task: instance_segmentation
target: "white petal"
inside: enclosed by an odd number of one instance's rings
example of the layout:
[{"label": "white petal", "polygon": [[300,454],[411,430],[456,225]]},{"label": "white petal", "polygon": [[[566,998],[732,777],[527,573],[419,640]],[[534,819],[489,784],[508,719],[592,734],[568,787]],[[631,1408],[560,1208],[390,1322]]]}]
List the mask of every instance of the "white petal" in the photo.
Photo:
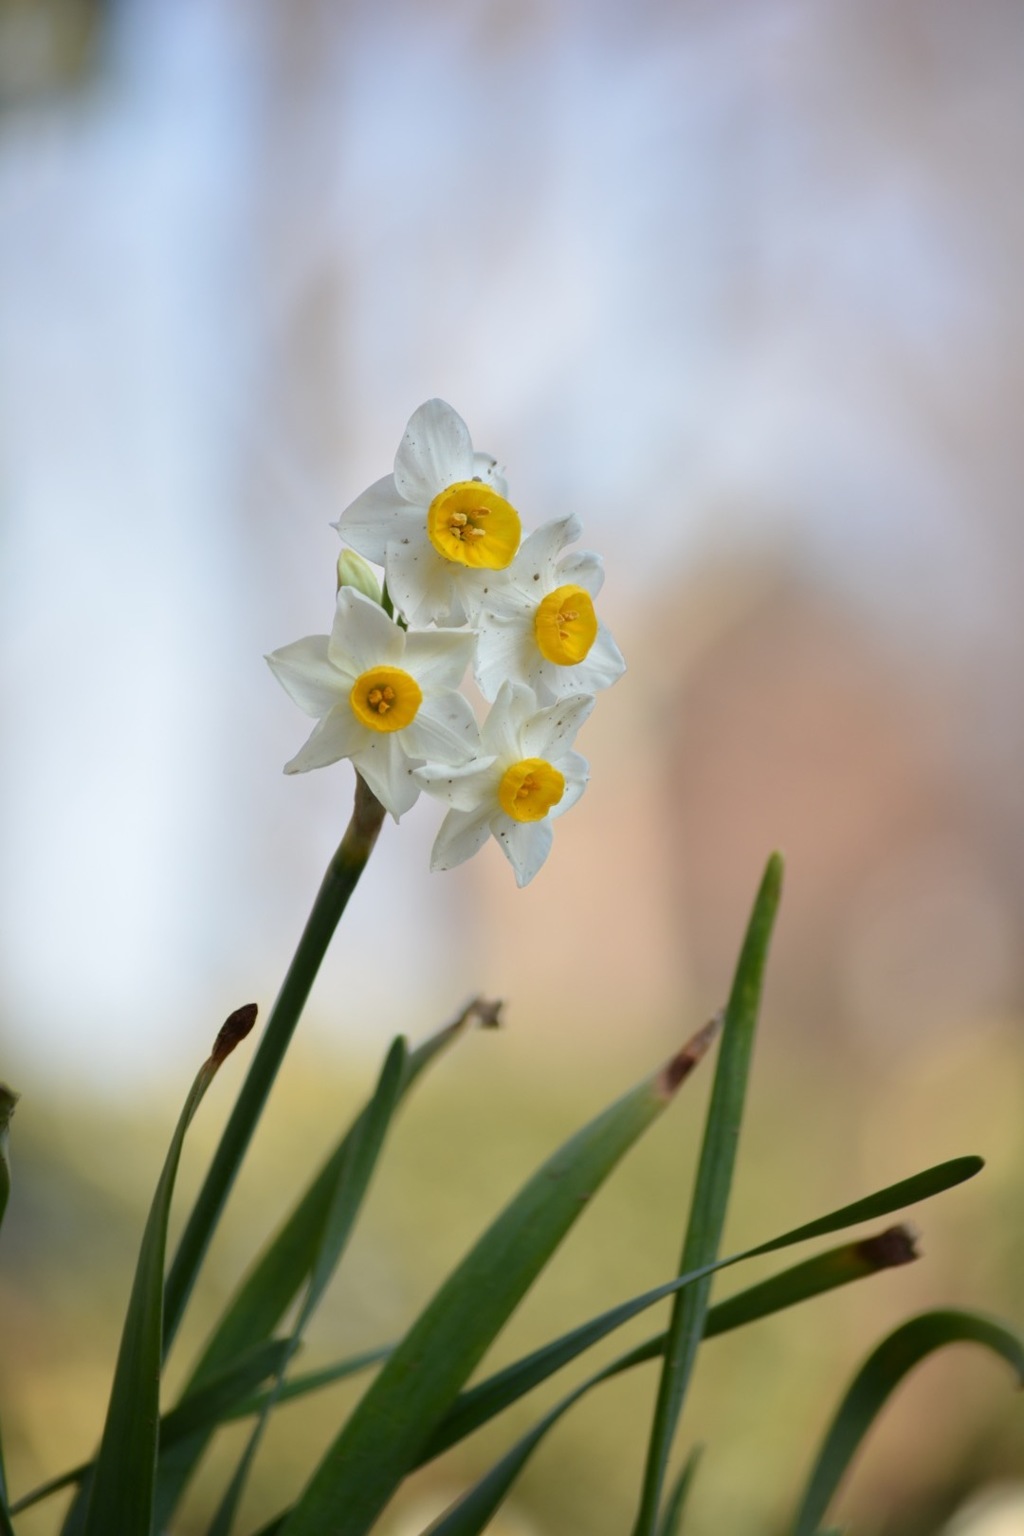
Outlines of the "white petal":
[{"label": "white petal", "polygon": [[565,776],[566,784],[562,799],[549,813],[550,819],[555,819],[573,807],[583,794],[589,779],[589,765],[586,759],[572,751],[555,760],[554,766]]},{"label": "white petal", "polygon": [[524,592],[536,594],[534,600],[538,602],[558,585],[555,573],[555,562],[565,546],[580,537],[581,529],[580,520],[573,515],[543,524],[524,540],[512,566],[512,580]]},{"label": "white petal", "polygon": [[320,721],[303,747],[285,766],[284,772],[288,774],[307,771],[328,765],[346,757],[353,757],[358,751],[364,739],[370,733],[355,720],[347,703],[338,705]]},{"label": "white petal", "polygon": [[388,539],[404,537],[423,523],[424,509],[413,505],[398,492],[393,475],[389,475],[377,481],[359,496],[332,525],[349,544],[366,558],[378,564],[382,564]]},{"label": "white petal", "polygon": [[404,542],[391,542],[386,550],[385,565],[388,590],[395,604],[410,625],[418,627],[434,622],[442,624],[464,622],[465,611],[454,590],[453,573],[456,567],[437,553],[424,537]]},{"label": "white petal", "polygon": [[602,558],[596,554],[588,551],[580,551],[569,554],[558,565],[556,574],[558,586],[571,583],[581,586],[593,597],[597,596],[603,586],[605,573]]},{"label": "white petal", "polygon": [[614,683],[626,671],[626,663],[618,647],[606,626],[599,621],[598,635],[585,660],[577,666],[563,670],[576,674],[578,681],[578,690],[582,692],[596,692]]},{"label": "white petal", "polygon": [[405,750],[417,758],[431,763],[460,764],[467,762],[479,752],[480,742],[479,730],[470,703],[461,695],[449,690],[425,698],[415,718],[401,733]]},{"label": "white petal", "polygon": [[401,666],[405,649],[405,634],[380,606],[355,588],[343,587],[337,594],[335,618],[328,649],[331,661],[353,679],[371,667],[382,665]]},{"label": "white petal", "polygon": [[484,809],[466,813],[456,810],[449,811],[442,823],[433,846],[430,864],[431,871],[441,871],[450,869],[470,858],[485,844],[490,835],[489,810]]},{"label": "white petal", "polygon": [[595,701],[591,695],[573,695],[538,712],[523,729],[521,740],[525,757],[541,757],[552,762],[571,748],[578,731],[593,709]]},{"label": "white petal", "polygon": [[408,500],[426,507],[440,491],[453,482],[473,478],[473,451],[469,431],[464,421],[450,405],[440,399],[432,399],[419,407],[410,420],[396,455],[394,479],[398,489]]},{"label": "white petal", "polygon": [[506,680],[500,688],[494,703],[484,722],[481,733],[485,751],[497,757],[504,767],[530,754],[524,751],[522,741],[524,724],[536,710],[536,699],[532,690],[520,683]]},{"label": "white petal", "polygon": [[486,808],[487,814],[493,813],[497,807],[497,787],[503,773],[493,757],[475,759],[464,766],[450,767],[438,764],[427,764],[416,770],[416,779],[428,793],[458,810],[465,812]]},{"label": "white petal", "polygon": [[504,814],[492,820],[492,829],[499,844],[515,871],[517,885],[521,888],[532,880],[548,856],[553,842],[553,832],[549,818],[534,823],[519,823]]},{"label": "white petal", "polygon": [[492,486],[502,498],[508,499],[508,486],[503,467],[491,455],[475,451],[473,455],[472,470],[473,479],[479,479]]},{"label": "white petal", "polygon": [[531,669],[537,670],[536,663],[544,661],[534,642],[531,610],[517,615],[488,612],[480,615],[477,642],[477,652],[474,674],[485,699],[494,700],[504,680],[530,681],[532,686]]},{"label": "white petal", "polygon": [[456,689],[462,681],[468,667],[473,660],[476,638],[473,631],[436,629],[429,631],[409,631],[406,637],[404,666],[416,678],[424,692],[440,689]]},{"label": "white petal", "polygon": [[598,692],[614,683],[625,672],[625,662],[607,628],[599,622],[597,639],[583,662],[569,666],[560,666],[541,658],[541,664],[526,676],[535,690],[542,703],[556,702],[575,694]]},{"label": "white petal", "polygon": [[272,653],[265,658],[277,678],[300,709],[311,716],[322,718],[347,695],[350,685],[331,663],[328,656],[328,636],[310,636],[288,645]]},{"label": "white petal", "polygon": [[413,806],[421,791],[414,777],[417,760],[408,758],[399,739],[406,732],[380,733],[364,729],[363,744],[359,751],[352,754],[352,760],[371,790],[396,820]]},{"label": "white petal", "polygon": [[455,579],[459,601],[469,623],[474,625],[478,623],[480,614],[486,604],[501,602],[510,582],[508,570],[474,569],[457,566]]}]

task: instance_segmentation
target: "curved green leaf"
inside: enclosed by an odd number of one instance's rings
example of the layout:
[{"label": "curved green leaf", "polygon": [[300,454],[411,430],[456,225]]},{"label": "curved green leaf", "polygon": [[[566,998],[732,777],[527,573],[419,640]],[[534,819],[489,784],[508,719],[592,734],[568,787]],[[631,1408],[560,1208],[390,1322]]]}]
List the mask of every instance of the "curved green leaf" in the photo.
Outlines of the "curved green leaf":
[{"label": "curved green leaf", "polygon": [[971,1342],[983,1345],[1007,1361],[1024,1387],[1024,1343],[999,1322],[967,1311],[940,1310],[923,1313],[900,1326],[873,1351],[852,1382],[827,1433],[817,1457],[794,1526],[794,1536],[815,1536],[829,1503],[868,1429],[892,1392],[908,1372],[931,1353],[952,1343]]},{"label": "curved green leaf", "polygon": [[0,1225],[2,1223],[9,1197],[11,1182],[9,1155],[9,1125],[19,1096],[0,1081]]},{"label": "curved green leaf", "polygon": [[[218,1323],[188,1381],[184,1395],[191,1394],[241,1355],[270,1338],[314,1269],[336,1191],[364,1131],[370,1110],[367,1104],[344,1134],[244,1281]],[[400,1101],[425,1069],[477,1021],[490,1025],[496,1022],[499,1005],[476,996],[451,1021],[420,1044],[405,1059],[399,1086]],[[197,1429],[191,1440],[179,1442],[172,1455],[161,1455],[157,1476],[156,1524],[159,1529],[167,1524],[216,1427],[212,1424]]]},{"label": "curved green leaf", "polygon": [[693,1448],[680,1473],[666,1503],[663,1517],[659,1530],[659,1536],[680,1536],[686,1504],[703,1449],[700,1444]]},{"label": "curved green leaf", "polygon": [[14,1536],[10,1518],[11,1511],[9,1507],[2,1444],[0,1444],[0,1536]]},{"label": "curved green leaf", "polygon": [[[277,1394],[278,1404],[298,1399],[321,1390],[384,1361],[392,1353],[393,1347],[389,1345],[365,1352],[329,1366],[288,1378],[282,1384]],[[262,1410],[267,1393],[255,1393],[236,1404],[231,1411],[223,1415],[221,1421],[247,1417]]]},{"label": "curved green leaf", "polygon": [[356,1126],[339,1173],[312,1266],[308,1288],[270,1392],[265,1395],[256,1424],[211,1525],[208,1536],[230,1536],[244,1486],[270,1414],[279,1396],[285,1372],[346,1248],[360,1210],[399,1099],[407,1058],[405,1038],[397,1037],[388,1052],[374,1094]]},{"label": "curved green leaf", "polygon": [[[897,1250],[891,1242],[870,1241],[847,1245],[786,1271],[707,1311],[704,1338],[725,1332],[890,1265]],[[664,1332],[627,1351],[576,1387],[525,1434],[487,1474],[445,1512],[423,1536],[478,1536],[498,1508],[537,1445],[578,1400],[594,1388],[633,1367],[664,1355],[669,1333]],[[460,1416],[457,1405],[450,1418],[444,1421],[429,1449],[432,1455],[454,1443],[506,1406],[501,1389],[503,1372],[460,1399],[464,1406]],[[701,1272],[678,1279],[637,1301],[649,1306],[669,1292],[698,1282]],[[874,1268],[864,1269],[858,1262],[844,1262],[844,1257],[865,1249],[874,1255]],[[812,1271],[817,1277],[817,1292],[813,1288]],[[614,1327],[626,1319],[619,1317]]]},{"label": "curved green leaf", "polygon": [[[726,1010],[724,1028],[681,1260],[680,1273],[702,1268],[717,1258],[732,1181],[768,950],[781,895],[783,860],[775,853],[768,861],[749,921]],[[676,1428],[702,1336],[710,1289],[710,1278],[682,1291],[674,1303],[667,1348],[660,1378],[634,1536],[655,1536],[662,1486]]]},{"label": "curved green leaf", "polygon": [[363,1536],[415,1461],[434,1427],[593,1194],[637,1138],[660,1115],[710,1043],[714,1030],[705,1028],[667,1066],[627,1094],[577,1134],[540,1169],[485,1232],[398,1345],[329,1450],[282,1529],[285,1536]]},{"label": "curved green leaf", "polygon": [[159,1385],[163,1331],[164,1263],[168,1220],[176,1175],[186,1132],[202,1098],[224,1060],[254,1025],[257,1006],[248,1004],[231,1015],[219,1033],[210,1057],[201,1067],[187,1099],[169,1149],[146,1224],[121,1341],[104,1431],[95,1465],[82,1527],[86,1536],[150,1536],[158,1440]]},{"label": "curved green leaf", "polygon": [[[254,1412],[253,1393],[267,1378],[275,1373],[287,1350],[287,1341],[274,1340],[259,1346],[181,1401],[177,1407],[160,1418],[158,1442],[161,1456],[194,1432]],[[17,1514],[65,1488],[81,1482],[92,1469],[93,1463],[89,1460],[39,1486],[15,1502],[10,1513]]]},{"label": "curved green leaf", "polygon": [[164,1315],[164,1354],[168,1350],[176,1332],[209,1243],[331,939],[376,842],[386,812],[357,773],[353,812],[348,827],[327,869],[296,950],[249,1069],[182,1234],[167,1276]]},{"label": "curved green leaf", "polygon": [[[652,1305],[761,1250],[749,1250],[675,1279],[612,1308],[463,1392],[430,1437],[421,1459],[430,1460],[480,1427],[589,1348]],[[895,1228],[890,1232],[842,1246],[789,1269],[712,1307],[705,1316],[704,1338],[708,1338],[796,1304],[841,1285],[912,1259],[915,1255],[905,1228]],[[665,1335],[660,1336],[649,1358],[662,1353]]]}]

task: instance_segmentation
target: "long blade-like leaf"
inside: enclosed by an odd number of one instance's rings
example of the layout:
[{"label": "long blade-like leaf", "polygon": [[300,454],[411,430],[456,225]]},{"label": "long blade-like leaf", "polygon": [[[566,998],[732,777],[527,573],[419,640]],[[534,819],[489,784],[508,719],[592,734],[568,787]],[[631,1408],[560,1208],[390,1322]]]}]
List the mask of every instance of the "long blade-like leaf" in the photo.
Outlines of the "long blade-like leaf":
[{"label": "long blade-like leaf", "polygon": [[450,1276],[396,1348],[328,1452],[282,1529],[286,1536],[363,1536],[418,1456],[432,1430],[595,1191],[642,1132],[658,1117],[709,1045],[714,1030],[708,1026],[663,1069],[623,1097],[569,1141],[536,1174],[505,1209]]},{"label": "long blade-like leaf", "polygon": [[[741,1262],[862,1221],[867,1216],[882,1217],[955,1186],[976,1175],[984,1165],[979,1157],[962,1157],[940,1164],[761,1244],[655,1288],[590,1320],[461,1393],[421,1451],[421,1463],[433,1458],[487,1422],[634,1316],[694,1281]],[[912,1243],[903,1228],[831,1250],[712,1307],[706,1316],[704,1338],[721,1332],[912,1257]],[[385,1347],[287,1381],[279,1400],[291,1400],[321,1389],[387,1357],[392,1348]],[[664,1333],[642,1345],[644,1361],[663,1353]],[[258,1410],[263,1398],[256,1396],[238,1404],[234,1414],[240,1418]]]},{"label": "long blade-like leaf", "polygon": [[252,1433],[211,1525],[208,1536],[230,1536],[247,1477],[272,1410],[276,1403],[289,1359],[293,1356],[346,1248],[380,1154],[387,1131],[398,1102],[407,1056],[405,1038],[398,1037],[390,1048],[373,1095],[364,1114],[360,1116],[336,1182],[313,1263],[308,1287],[274,1384],[266,1396]]},{"label": "long blade-like leaf", "polygon": [[[253,1395],[262,1382],[275,1373],[287,1350],[287,1341],[274,1340],[257,1347],[229,1368],[186,1397],[176,1408],[161,1416],[159,1428],[159,1450],[162,1455],[192,1433],[256,1411]],[[65,1488],[81,1482],[92,1471],[93,1463],[89,1460],[35,1488],[15,1502],[10,1513],[17,1514]]]},{"label": "long blade-like leaf", "polygon": [[[747,1260],[862,1221],[867,1216],[882,1217],[950,1188],[975,1175],[984,1165],[979,1157],[963,1157],[940,1164],[755,1247],[727,1257],[703,1269],[664,1284],[603,1313],[461,1393],[427,1443],[420,1460],[427,1461],[479,1427],[640,1312],[698,1279]],[[879,1269],[877,1261],[863,1266],[868,1255],[874,1262],[884,1249],[894,1256],[900,1241],[883,1234],[835,1249],[711,1308],[706,1319],[704,1338],[725,1330],[724,1320],[736,1306],[753,1307],[757,1296],[773,1302],[756,1315],[761,1315]],[[387,1346],[286,1381],[279,1398],[283,1402],[326,1388],[356,1371],[384,1361],[393,1347]],[[805,1275],[807,1291],[797,1294],[792,1280],[776,1305],[772,1288],[785,1277]],[[260,1409],[262,1395],[237,1404],[232,1416],[244,1417]],[[660,1354],[664,1335],[655,1340],[648,1359]]]},{"label": "long blade-like leaf", "polygon": [[[780,898],[783,866],[777,853],[768,862],[749,922],[725,1014],[725,1022],[679,1273],[706,1266],[717,1258],[732,1180],[768,950]],[[675,1431],[701,1339],[711,1280],[705,1280],[683,1291],[675,1302],[669,1331],[670,1339],[660,1378],[634,1536],[654,1536],[664,1477]]]},{"label": "long blade-like leaf", "polygon": [[[313,1270],[338,1180],[364,1127],[369,1110],[367,1105],[337,1144],[245,1280],[223,1314],[188,1381],[184,1394],[190,1394],[246,1351],[269,1339]],[[159,1460],[156,1498],[157,1528],[167,1525],[184,1489],[207,1446],[215,1426],[207,1425]],[[495,1023],[499,1006],[478,997],[471,1000],[454,1019],[415,1048],[405,1059],[399,1090],[402,1099],[425,1069],[476,1022]]]},{"label": "long blade-like leaf", "polygon": [[[385,1346],[343,1360],[332,1365],[291,1377],[284,1381],[277,1393],[278,1404],[298,1399],[324,1389],[382,1362],[392,1353],[393,1346]],[[230,1413],[223,1415],[224,1419],[245,1418],[262,1410],[266,1394],[256,1393],[234,1406]]]},{"label": "long blade-like leaf", "polygon": [[827,1433],[817,1457],[794,1526],[794,1536],[815,1536],[827,1508],[864,1436],[892,1392],[908,1372],[931,1353],[951,1343],[971,1342],[983,1345],[1005,1359],[1016,1372],[1020,1383],[1024,1387],[1024,1343],[999,1322],[967,1311],[942,1310],[923,1313],[900,1326],[873,1351],[852,1382]]},{"label": "long blade-like leaf", "polygon": [[9,1153],[9,1127],[11,1118],[19,1096],[0,1081],[0,1225],[2,1223],[8,1201],[11,1184]]},{"label": "long blade-like leaf", "polygon": [[256,1005],[247,1005],[231,1015],[219,1033],[211,1055],[199,1071],[178,1122],[156,1190],[145,1229],[121,1341],[104,1431],[95,1465],[83,1525],[85,1536],[150,1536],[152,1521],[159,1415],[159,1384],[163,1330],[164,1257],[171,1200],[185,1135],[195,1111],[221,1064],[255,1023]]},{"label": "long blade-like leaf", "polygon": [[[724,1259],[655,1288],[596,1317],[462,1393],[429,1439],[423,1459],[437,1455],[481,1426],[616,1329],[656,1303],[762,1250],[756,1249]],[[704,1338],[710,1337],[896,1264],[909,1262],[915,1255],[906,1229],[896,1228],[878,1237],[844,1245],[789,1269],[709,1309],[705,1319]]]},{"label": "long blade-like leaf", "polygon": [[[523,1436],[489,1472],[441,1516],[423,1536],[479,1536],[542,1439],[579,1399],[599,1385],[632,1368],[663,1355],[669,1335],[665,1331],[628,1351],[576,1387]],[[705,1338],[726,1331],[809,1298],[814,1292],[809,1288],[807,1270],[817,1262],[812,1260],[745,1292],[742,1296],[759,1296],[759,1305],[735,1306],[742,1298],[731,1298],[720,1315],[718,1307],[711,1307],[705,1315]],[[824,1291],[889,1266],[893,1246],[879,1241],[873,1248],[878,1262],[873,1269],[861,1270],[855,1265],[837,1265],[835,1254],[820,1255],[819,1290]],[[660,1291],[688,1286],[703,1277],[683,1276]],[[837,1267],[846,1271],[843,1280],[834,1279]],[[836,1253],[861,1247],[865,1244],[850,1244]],[[794,1277],[791,1288],[786,1285],[787,1277]],[[462,1435],[454,1435],[448,1444]]]},{"label": "long blade-like leaf", "polygon": [[354,807],[350,822],[326,872],[295,953],[242,1086],[192,1210],[186,1222],[167,1277],[164,1322],[164,1351],[170,1348],[209,1243],[307,999],[330,940],[376,842],[386,812],[357,773]]},{"label": "long blade-like leaf", "polygon": [[13,1529],[11,1522],[2,1445],[0,1443],[0,1536],[14,1536]]},{"label": "long blade-like leaf", "polygon": [[666,1502],[664,1515],[659,1530],[659,1536],[681,1536],[683,1516],[703,1447],[697,1444],[693,1449],[687,1459]]},{"label": "long blade-like leaf", "polygon": [[[543,1438],[580,1398],[605,1381],[663,1354],[667,1337],[665,1331],[628,1351],[579,1385],[528,1431],[486,1475],[430,1526],[423,1536],[479,1536],[500,1506],[521,1471]],[[822,1292],[889,1266],[885,1261],[906,1262],[895,1256],[899,1250],[884,1233],[877,1238],[849,1245],[792,1268],[708,1310],[705,1321],[705,1339],[795,1304],[815,1294],[807,1284],[810,1267],[817,1264]],[[508,1404],[503,1401],[445,1440],[445,1446],[437,1445],[437,1453],[469,1432]],[[851,1256],[858,1249],[872,1253],[879,1262],[867,1270],[837,1260],[839,1256]],[[684,1276],[648,1294],[647,1306],[675,1289],[692,1283],[696,1276]],[[258,1536],[280,1536],[289,1512],[284,1513],[259,1530]],[[889,1189],[919,1187],[924,1174]],[[885,1191],[845,1209],[854,1210],[889,1193]],[[950,1169],[976,1159],[961,1159],[941,1167]],[[736,1259],[779,1245],[780,1239]],[[481,1385],[481,1389],[499,1381],[498,1375]],[[310,1390],[322,1384],[310,1376]],[[432,1445],[421,1461],[436,1453]],[[793,1276],[792,1289],[781,1282]],[[841,1281],[835,1278],[837,1272],[844,1272]],[[468,1392],[460,1402],[473,1396]],[[330,1378],[330,1372],[317,1373]]]}]

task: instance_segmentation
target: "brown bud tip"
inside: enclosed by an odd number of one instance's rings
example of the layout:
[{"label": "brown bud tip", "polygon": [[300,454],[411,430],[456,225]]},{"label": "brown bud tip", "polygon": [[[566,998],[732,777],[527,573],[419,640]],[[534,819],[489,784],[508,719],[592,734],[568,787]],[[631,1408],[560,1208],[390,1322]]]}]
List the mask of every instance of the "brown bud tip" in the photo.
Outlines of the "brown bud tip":
[{"label": "brown bud tip", "polygon": [[858,1251],[875,1269],[894,1267],[912,1262],[920,1256],[917,1247],[917,1234],[912,1227],[901,1224],[888,1229],[877,1236],[865,1239],[857,1244]]},{"label": "brown bud tip", "polygon": [[670,1097],[705,1055],[721,1029],[724,1015],[720,1010],[684,1046],[663,1068],[659,1078],[658,1087],[666,1098]]},{"label": "brown bud tip", "polygon": [[474,1017],[482,1028],[495,1029],[501,1027],[503,1021],[501,1015],[504,1003],[501,999],[488,1000],[482,997],[476,997],[468,1006],[466,1011],[467,1017]]},{"label": "brown bud tip", "polygon": [[219,1066],[251,1031],[256,1021],[258,1010],[257,1004],[249,1003],[235,1010],[227,1019],[221,1028],[216,1038],[211,1056],[212,1061]]}]

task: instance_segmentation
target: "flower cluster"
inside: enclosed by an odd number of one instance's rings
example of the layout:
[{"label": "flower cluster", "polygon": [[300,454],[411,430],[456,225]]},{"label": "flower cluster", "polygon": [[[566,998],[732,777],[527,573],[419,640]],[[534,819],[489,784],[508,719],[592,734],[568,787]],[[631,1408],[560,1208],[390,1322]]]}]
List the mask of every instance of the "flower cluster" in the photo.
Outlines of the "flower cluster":
[{"label": "flower cluster", "polygon": [[[587,784],[587,762],[573,750],[576,734],[593,707],[595,695],[623,673],[623,657],[594,609],[604,572],[598,555],[566,551],[582,532],[576,517],[545,523],[526,538],[495,459],[474,451],[467,426],[451,406],[435,398],[414,412],[397,451],[393,474],[377,481],[353,502],[335,525],[348,547],[339,559],[339,587],[332,631],[287,645],[266,659],[296,704],[319,723],[285,772],[303,772],[347,757],[396,821],[424,790],[449,805],[433,849],[431,868],[448,869],[472,856],[493,834],[523,886],[532,879],[550,851],[553,820],[573,805]],[[470,666],[490,709],[482,727],[459,687]],[[383,588],[366,561],[384,567]]]}]

